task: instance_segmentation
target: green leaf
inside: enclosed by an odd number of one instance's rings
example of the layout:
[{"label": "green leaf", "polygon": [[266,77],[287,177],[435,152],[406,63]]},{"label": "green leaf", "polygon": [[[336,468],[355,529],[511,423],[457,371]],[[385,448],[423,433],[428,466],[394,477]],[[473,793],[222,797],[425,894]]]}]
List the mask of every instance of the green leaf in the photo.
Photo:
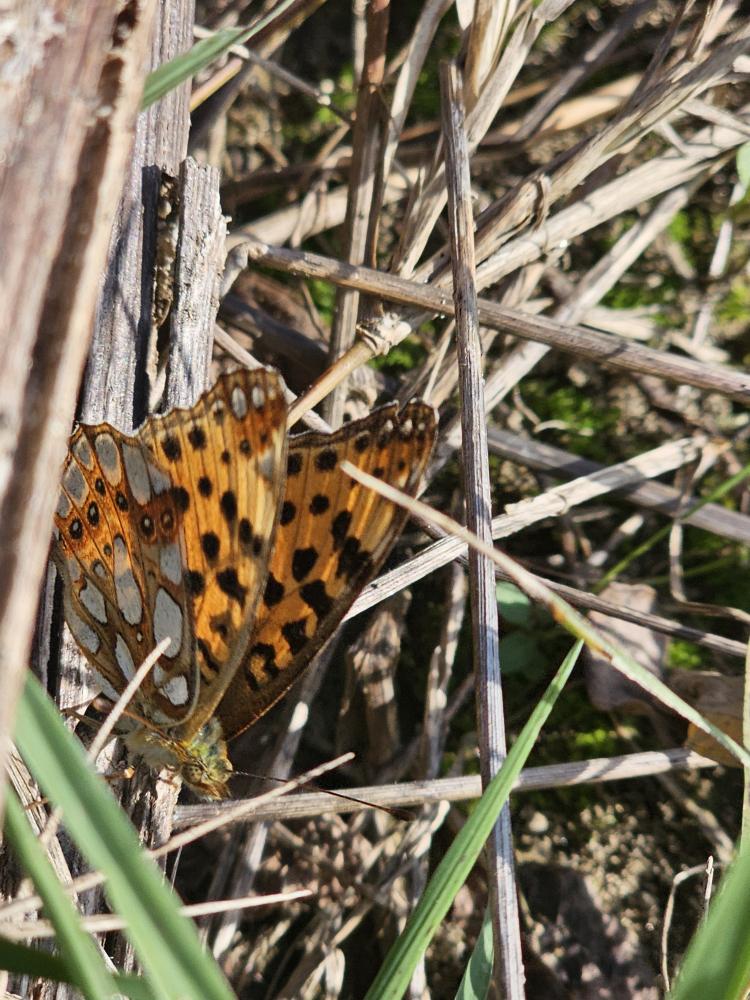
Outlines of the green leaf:
[{"label": "green leaf", "polygon": [[486,913],[483,925],[463,976],[455,1000],[485,1000],[491,983],[493,968],[493,942],[492,925],[489,913]]},{"label": "green leaf", "polygon": [[367,995],[365,1000],[398,1000],[406,989],[417,964],[476,861],[521,770],[539,733],[573,668],[583,644],[579,641],[574,645],[531,715],[497,775],[493,778],[462,829],[438,866],[425,891],[402,933],[390,950]]},{"label": "green leaf", "polygon": [[709,996],[726,1000],[740,1000],[746,996],[750,979],[750,908],[747,903],[750,898],[750,851],[743,851],[727,871],[721,881],[718,893],[711,904],[706,921],[702,923],[692,940],[684,959],[674,989],[670,994],[671,1000],[703,1000]]},{"label": "green leaf", "polygon": [[103,1000],[117,995],[119,991],[93,940],[82,928],[79,916],[69,897],[64,893],[49,859],[34,832],[14,791],[8,785],[6,794],[5,832],[23,869],[33,882],[44,903],[44,912],[54,925],[64,964],[84,995],[92,1000]]},{"label": "green leaf", "polygon": [[215,962],[205,953],[192,923],[179,913],[174,895],[164,882],[161,871],[143,852],[131,825],[100,778],[93,771],[78,740],[65,727],[57,710],[33,675],[29,674],[17,717],[16,738],[21,753],[45,795],[63,810],[65,826],[91,866],[105,873],[107,895],[114,909],[127,921],[127,936],[133,945],[156,995],[162,1000],[230,1000],[232,994]]},{"label": "green leaf", "polygon": [[[45,979],[52,982],[67,983],[82,990],[82,985],[72,975],[70,965],[62,959],[54,955],[0,936],[0,968],[13,974]],[[134,1000],[156,1000],[155,995],[143,978],[133,975],[116,974],[111,976],[116,986],[117,993],[125,995]],[[97,959],[101,959],[97,952]]]},{"label": "green leaf", "polygon": [[524,631],[515,631],[503,636],[500,641],[500,660],[504,674],[509,676],[521,674],[530,680],[539,678],[545,670],[545,666],[539,644],[532,633]]},{"label": "green leaf", "polygon": [[190,50],[177,56],[150,73],[146,80],[142,102],[143,110],[198,73],[234,45],[242,44],[249,41],[292,4],[295,0],[281,0],[281,2],[249,28],[221,29],[209,38],[202,39],[193,45]]},{"label": "green leaf", "polygon": [[533,611],[531,601],[516,585],[509,582],[501,581],[496,584],[496,595],[502,620],[508,624],[524,627],[528,627],[532,619]]}]

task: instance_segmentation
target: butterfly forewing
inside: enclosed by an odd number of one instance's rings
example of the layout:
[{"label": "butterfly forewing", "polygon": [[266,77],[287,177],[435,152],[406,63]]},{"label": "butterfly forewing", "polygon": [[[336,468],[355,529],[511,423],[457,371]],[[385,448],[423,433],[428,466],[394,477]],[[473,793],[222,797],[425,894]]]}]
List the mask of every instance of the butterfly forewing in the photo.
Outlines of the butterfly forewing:
[{"label": "butterfly forewing", "polygon": [[171,639],[160,661],[141,686],[136,701],[150,720],[162,724],[175,724],[190,715],[198,691],[190,610],[183,588],[180,518],[171,490],[171,479],[137,438],[128,437],[107,424],[79,427],[73,436],[63,472],[61,490],[56,512],[53,556],[63,581],[66,620],[99,677],[108,697],[116,697],[132,677],[137,667],[162,639]]},{"label": "butterfly forewing", "polygon": [[148,421],[138,434],[168,472],[173,484],[172,495],[179,510],[185,554],[183,578],[191,605],[197,660],[201,673],[198,706],[189,721],[189,732],[194,732],[210,718],[246,647],[265,579],[283,482],[286,453],[286,406],[280,381],[274,373],[261,369],[254,371],[241,370],[223,375],[211,391],[205,394],[191,410],[174,410],[168,415]]},{"label": "butterfly forewing", "polygon": [[406,516],[402,509],[350,479],[339,467],[344,459],[411,494],[416,492],[434,443],[436,417],[431,407],[415,401],[398,412],[395,406],[386,406],[332,434],[305,433],[290,440],[286,486],[262,601],[258,606],[255,625],[245,657],[216,713],[228,739],[245,729],[282,696],[334,630],[363,586],[376,572],[401,529]]}]

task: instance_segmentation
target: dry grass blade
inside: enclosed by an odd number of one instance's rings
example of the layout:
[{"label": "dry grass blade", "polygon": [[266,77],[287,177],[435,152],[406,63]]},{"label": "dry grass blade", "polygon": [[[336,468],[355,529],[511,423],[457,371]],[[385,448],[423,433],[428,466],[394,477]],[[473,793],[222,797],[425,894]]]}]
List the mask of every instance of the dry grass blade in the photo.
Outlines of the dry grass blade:
[{"label": "dry grass blade", "polygon": [[[467,527],[486,542],[491,541],[491,498],[476,291],[472,204],[462,85],[456,66],[442,64],[440,74],[456,326],[463,451],[463,471]],[[498,615],[493,565],[486,557],[473,552],[469,555],[469,577],[471,604],[474,670],[477,684],[478,730],[483,783],[486,787],[498,771],[506,754],[505,726],[500,672]],[[487,864],[490,875],[490,910],[492,919],[498,980],[506,997],[522,997],[523,972],[509,807],[504,806],[487,845]]]},{"label": "dry grass blade", "polygon": [[[186,916],[197,918],[222,913],[246,910],[292,902],[296,900],[309,898],[312,894],[309,890],[300,890],[247,898],[230,899],[208,903],[192,904],[181,907],[181,912]],[[44,920],[15,923],[3,923],[3,935],[9,939],[18,941],[56,938],[55,926]],[[129,927],[126,921],[110,914],[93,914],[82,919],[81,926],[91,934],[101,934],[125,930]]]},{"label": "dry grass blade", "polygon": [[350,463],[345,463],[346,472],[353,478],[389,499],[425,519],[431,518],[441,527],[491,559],[521,589],[533,600],[543,603],[558,622],[563,623],[574,634],[588,642],[595,652],[605,657],[627,677],[646,689],[703,731],[707,732],[745,766],[750,765],[750,756],[735,741],[712,725],[682,699],[675,696],[662,682],[651,676],[625,651],[592,628],[588,622],[563,602],[537,578],[487,543],[475,536],[461,525],[418,500],[409,497],[393,487],[358,469]]},{"label": "dry grass blade", "polygon": [[[282,796],[290,791],[318,778],[352,759],[352,754],[344,754],[337,758],[311,769],[297,778],[292,779],[251,800],[220,807],[215,804],[209,808],[210,815],[201,817],[200,821],[172,836],[167,842],[147,852],[155,859],[161,858],[188,845],[223,827],[238,821],[252,812],[252,803],[261,804]],[[27,895],[0,905],[0,924],[13,921],[17,915],[39,908],[43,905],[41,898],[35,895]],[[81,893],[101,885],[105,877],[98,872],[89,872],[63,884],[63,888],[72,895]]]},{"label": "dry grass blade", "polygon": [[[465,775],[459,777],[437,778],[394,785],[366,786],[346,789],[347,799],[343,800],[327,792],[301,792],[272,803],[258,804],[256,811],[247,814],[242,821],[288,821],[332,813],[357,813],[382,807],[407,808],[445,802],[461,802],[478,798],[482,792],[481,778],[477,775]],[[522,771],[514,788],[515,792],[567,788],[575,785],[634,779],[677,770],[717,768],[717,762],[690,750],[680,748],[670,750],[645,752],[613,757],[526,768]],[[203,818],[210,807],[203,805],[179,806],[174,817],[177,829],[194,824]],[[228,810],[230,806],[222,805],[220,811]]]},{"label": "dry grass blade", "polygon": [[[617,370],[654,375],[670,380],[718,392],[747,403],[750,399],[750,379],[745,373],[708,365],[667,352],[652,349],[582,327],[570,327],[543,317],[537,317],[479,298],[478,317],[481,325],[511,333],[521,338],[542,343],[590,361],[595,361]],[[274,248],[255,239],[248,242],[248,257],[258,263],[273,266],[299,276],[327,280],[346,287],[357,288],[390,301],[418,306],[436,314],[453,315],[454,310],[449,290],[420,284],[362,267],[356,267],[311,253]],[[394,346],[391,338],[385,338],[378,348],[381,352]],[[368,338],[377,342],[371,331]],[[402,338],[409,332],[402,328]]]}]

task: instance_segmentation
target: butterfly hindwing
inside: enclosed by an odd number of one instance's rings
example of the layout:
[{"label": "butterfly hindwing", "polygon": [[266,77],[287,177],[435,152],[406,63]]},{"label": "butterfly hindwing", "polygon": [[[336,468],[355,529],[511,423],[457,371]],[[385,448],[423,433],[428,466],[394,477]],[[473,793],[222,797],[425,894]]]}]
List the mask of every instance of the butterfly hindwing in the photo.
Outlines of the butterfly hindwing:
[{"label": "butterfly hindwing", "polygon": [[340,462],[344,459],[411,494],[415,494],[433,447],[436,415],[430,406],[414,401],[399,412],[395,405],[386,406],[332,434],[304,433],[290,440],[285,491],[263,596],[247,652],[217,712],[227,739],[247,728],[284,694],[332,633],[364,585],[374,576],[407,518],[402,509],[359,484],[341,471]]}]

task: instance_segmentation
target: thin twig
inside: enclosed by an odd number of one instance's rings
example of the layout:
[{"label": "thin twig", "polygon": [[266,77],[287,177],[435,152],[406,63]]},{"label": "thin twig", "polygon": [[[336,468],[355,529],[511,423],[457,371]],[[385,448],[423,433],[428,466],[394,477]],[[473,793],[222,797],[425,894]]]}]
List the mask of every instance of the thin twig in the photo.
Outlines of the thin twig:
[{"label": "thin twig", "polygon": [[[674,354],[654,349],[584,327],[570,327],[550,319],[503,307],[490,300],[478,298],[478,317],[481,325],[505,331],[526,340],[537,341],[565,352],[618,370],[658,376],[667,380],[717,392],[745,403],[750,403],[750,374],[719,366],[711,366]],[[436,314],[455,315],[449,289],[423,285],[365,267],[357,267],[315,254],[271,247],[256,240],[248,240],[248,257],[259,263],[308,278],[318,278],[347,287],[355,287],[394,302],[418,306]]]},{"label": "thin twig", "polygon": [[[436,778],[395,784],[355,787],[341,790],[349,797],[341,799],[325,791],[290,795],[271,803],[260,802],[253,811],[248,810],[244,817],[233,822],[288,821],[329,814],[353,814],[383,807],[403,808],[424,806],[440,802],[461,802],[478,798],[483,793],[480,775],[463,775],[458,777]],[[677,748],[661,751],[651,751],[527,768],[522,771],[514,788],[514,793],[565,788],[577,785],[636,779],[677,770],[692,770],[718,767],[717,762],[686,748]],[[174,824],[178,829],[195,823],[217,808],[222,812],[231,808],[230,803],[219,803],[218,807],[202,804],[177,806]]]},{"label": "thin twig", "polygon": [[[471,190],[462,83],[456,66],[443,63],[440,68],[441,98],[456,325],[461,405],[463,471],[467,526],[477,536],[491,545],[491,496],[477,307]],[[499,770],[507,754],[499,653],[499,627],[493,562],[485,556],[473,551],[468,558],[472,617],[473,660],[477,685],[477,708],[482,780],[486,787]],[[487,866],[495,948],[496,974],[504,996],[518,1000],[524,996],[519,917],[514,874],[515,870],[509,804],[505,804],[487,844]]]}]

